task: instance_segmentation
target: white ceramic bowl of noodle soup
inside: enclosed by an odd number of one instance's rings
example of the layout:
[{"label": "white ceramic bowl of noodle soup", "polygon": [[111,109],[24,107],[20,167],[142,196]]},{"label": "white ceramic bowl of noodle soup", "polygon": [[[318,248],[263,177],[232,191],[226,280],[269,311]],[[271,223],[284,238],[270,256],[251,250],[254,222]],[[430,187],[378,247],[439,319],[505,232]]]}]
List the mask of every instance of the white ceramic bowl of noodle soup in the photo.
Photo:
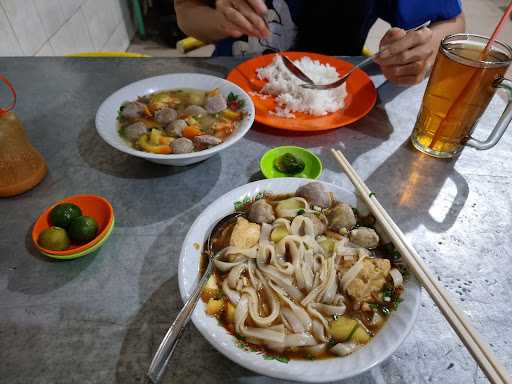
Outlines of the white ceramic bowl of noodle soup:
[{"label": "white ceramic bowl of noodle soup", "polygon": [[[403,300],[397,311],[393,312],[381,331],[365,347],[346,357],[338,357],[313,361],[305,360],[290,360],[287,364],[274,360],[264,360],[262,356],[239,348],[236,344],[236,339],[221,326],[216,319],[207,315],[205,304],[200,300],[192,316],[193,323],[200,332],[217,350],[236,363],[257,373],[281,379],[316,383],[340,380],[360,374],[384,361],[397,349],[412,329],[419,309],[420,299],[420,286],[414,278],[410,277],[406,282]],[[294,193],[297,188],[312,181],[296,178],[277,178],[250,183],[230,191],[216,200],[205,209],[193,223],[184,241],[180,256],[178,274],[180,293],[183,301],[188,298],[197,282],[201,256],[198,244],[202,245],[211,229],[218,220],[234,210],[233,204],[247,196],[253,197],[260,192],[271,192],[275,194]],[[364,212],[366,208],[353,192],[328,183],[323,183],[329,191],[333,192],[337,201],[344,201]]]},{"label": "white ceramic bowl of noodle soup", "polygon": [[[132,83],[120,89],[107,98],[100,106],[96,115],[96,129],[104,141],[119,151],[163,165],[184,166],[202,161],[231,146],[241,139],[253,125],[255,113],[254,105],[248,94],[239,87],[231,82],[221,78],[204,74],[190,73],[180,73],[159,76],[146,79]],[[117,117],[119,108],[124,102],[136,100],[140,96],[156,92],[175,89],[186,89],[211,90],[218,88],[225,97],[231,92],[239,96],[245,103],[244,107],[245,115],[235,131],[221,144],[205,150],[186,154],[172,154],[166,155],[149,153],[132,148],[118,133]]]}]

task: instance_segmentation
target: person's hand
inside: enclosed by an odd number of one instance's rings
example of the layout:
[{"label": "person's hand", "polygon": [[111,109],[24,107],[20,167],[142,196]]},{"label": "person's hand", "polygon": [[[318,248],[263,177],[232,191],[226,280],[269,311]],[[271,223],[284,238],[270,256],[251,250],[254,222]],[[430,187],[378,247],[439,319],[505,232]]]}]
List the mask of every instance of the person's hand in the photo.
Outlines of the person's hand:
[{"label": "person's hand", "polygon": [[263,18],[268,9],[265,4],[264,0],[216,0],[216,10],[224,16],[225,22],[221,27],[227,35],[234,37],[239,37],[245,35],[261,38],[266,38],[271,34]]},{"label": "person's hand", "polygon": [[391,28],[382,39],[380,43],[380,48],[384,52],[375,58],[375,62],[379,64],[383,73],[388,80],[398,85],[411,85],[416,84],[422,81],[429,70],[432,63],[433,51],[433,44],[432,31],[426,28],[416,31],[411,31],[407,33],[402,29],[398,28]]}]

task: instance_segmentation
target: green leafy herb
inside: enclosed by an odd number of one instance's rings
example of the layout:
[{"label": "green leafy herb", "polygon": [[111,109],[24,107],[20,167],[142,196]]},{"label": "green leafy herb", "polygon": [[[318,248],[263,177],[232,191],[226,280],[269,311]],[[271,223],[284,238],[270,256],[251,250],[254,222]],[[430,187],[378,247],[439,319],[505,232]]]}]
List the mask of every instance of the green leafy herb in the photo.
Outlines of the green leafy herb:
[{"label": "green leafy herb", "polygon": [[382,303],[369,303],[369,306],[373,311],[378,312],[385,316],[390,316],[391,312],[397,310],[402,300],[400,296],[401,294],[401,288],[395,288],[392,284],[388,282],[385,286],[381,294]]},{"label": "green leafy herb", "polygon": [[409,271],[405,265],[401,264],[397,266],[402,275],[404,280],[406,280],[409,276]]},{"label": "green leafy herb", "polygon": [[236,346],[241,349],[245,351],[249,351],[249,348],[246,343],[240,340],[239,340],[236,342]]},{"label": "green leafy herb", "polygon": [[305,210],[303,209],[299,209],[297,212],[298,215],[301,215],[305,214]]},{"label": "green leafy herb", "polygon": [[264,198],[265,195],[264,192],[258,192],[255,197],[254,199],[255,201]]},{"label": "green leafy herb", "polygon": [[284,173],[292,175],[297,174],[301,172],[305,169],[305,164],[303,160],[296,156],[291,153],[285,153],[275,159],[274,164],[275,168],[279,171]]},{"label": "green leafy herb", "polygon": [[370,199],[372,196],[376,197],[376,194],[374,192],[370,192],[369,197]]},{"label": "green leafy herb", "polygon": [[398,261],[401,259],[401,255],[399,251],[396,250],[393,244],[394,243],[387,243],[382,246],[382,249],[386,255],[386,259],[387,258],[396,263]]},{"label": "green leafy herb", "polygon": [[278,355],[264,354],[263,356],[264,360],[274,360],[278,361],[282,363],[287,363],[289,362],[289,358],[286,356],[282,355]]},{"label": "green leafy herb", "polygon": [[227,100],[228,103],[235,101],[238,99],[238,96],[236,95],[232,92],[231,91],[228,95]]},{"label": "green leafy herb", "polygon": [[122,118],[122,113],[125,108],[125,105],[121,105],[121,107],[119,109],[117,119],[119,121],[121,121],[123,117]]},{"label": "green leafy herb", "polygon": [[247,196],[241,200],[234,203],[234,207],[236,212],[240,212],[245,210],[247,207],[252,201],[250,197]]},{"label": "green leafy herb", "polygon": [[227,101],[228,108],[234,111],[237,111],[241,109],[245,106],[245,101],[241,99],[240,98],[240,97],[232,92],[228,94]]},{"label": "green leafy herb", "polygon": [[332,338],[328,341],[327,346],[327,348],[330,349],[336,345],[337,343],[337,341],[333,338]]},{"label": "green leafy herb", "polygon": [[370,307],[374,312],[378,312],[384,315],[384,316],[388,316],[390,312],[388,308],[385,305],[381,304],[372,303],[368,305],[370,306]]},{"label": "green leafy herb", "polygon": [[258,192],[252,200],[249,196],[247,196],[240,200],[234,203],[234,207],[236,212],[242,212],[246,210],[248,205],[249,205],[254,201],[259,200],[265,197],[265,192]]},{"label": "green leafy herb", "polygon": [[235,336],[237,339],[241,340],[245,340],[246,338],[246,337],[237,333]]},{"label": "green leafy herb", "polygon": [[395,249],[393,243],[389,242],[391,243],[387,243],[382,246],[382,250],[388,255],[392,254],[392,253]]},{"label": "green leafy herb", "polygon": [[393,288],[389,287],[386,287],[382,293],[382,295],[383,299],[387,299],[385,298],[391,299],[391,298],[393,294]]},{"label": "green leafy herb", "polygon": [[282,355],[280,356],[276,356],[276,360],[282,363],[287,363],[289,362],[289,358],[286,356]]}]

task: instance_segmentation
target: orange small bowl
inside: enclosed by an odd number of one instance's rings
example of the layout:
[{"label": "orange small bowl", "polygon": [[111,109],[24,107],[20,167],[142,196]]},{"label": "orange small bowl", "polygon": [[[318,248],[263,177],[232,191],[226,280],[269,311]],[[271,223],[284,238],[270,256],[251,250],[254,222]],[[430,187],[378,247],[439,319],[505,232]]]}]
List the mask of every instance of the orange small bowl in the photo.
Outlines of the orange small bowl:
[{"label": "orange small bowl", "polygon": [[[74,195],[61,200],[57,202],[48,208],[39,216],[34,225],[32,232],[32,240],[36,247],[43,252],[50,254],[63,256],[70,255],[83,251],[94,245],[102,239],[108,231],[113,222],[114,214],[111,204],[103,197],[95,195]],[[81,210],[83,215],[93,217],[96,221],[98,225],[98,232],[95,238],[86,244],[78,245],[72,244],[68,249],[61,251],[50,250],[42,247],[38,244],[38,238],[43,231],[51,226],[49,216],[52,209],[57,205],[63,203],[72,203],[78,206]]]}]

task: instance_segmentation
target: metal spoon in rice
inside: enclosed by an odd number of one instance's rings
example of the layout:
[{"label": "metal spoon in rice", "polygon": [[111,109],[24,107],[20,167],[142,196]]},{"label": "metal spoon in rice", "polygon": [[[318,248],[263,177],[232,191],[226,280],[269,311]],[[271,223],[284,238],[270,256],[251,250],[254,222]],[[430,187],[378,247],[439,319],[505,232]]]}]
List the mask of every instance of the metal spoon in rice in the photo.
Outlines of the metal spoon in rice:
[{"label": "metal spoon in rice", "polygon": [[[284,64],[291,73],[299,79],[303,81],[308,84],[315,85],[314,81],[309,77],[297,66],[287,57],[279,50],[272,48],[267,49],[272,51],[277,55],[279,55],[282,59]],[[266,25],[268,30],[271,31],[271,29],[267,20],[268,18],[268,13],[262,17]]]},{"label": "metal spoon in rice", "polygon": [[[383,53],[387,49],[384,49],[369,57],[350,69],[343,77],[336,81],[332,83],[328,84],[310,84],[312,83],[305,84],[301,84],[301,87],[308,89],[317,90],[326,90],[336,88],[340,86],[346,82],[349,77],[355,70],[364,66],[373,61],[374,58]],[[414,28],[410,29],[406,31],[408,33],[412,31],[416,31],[426,27],[432,22],[429,19],[428,21]]]}]

